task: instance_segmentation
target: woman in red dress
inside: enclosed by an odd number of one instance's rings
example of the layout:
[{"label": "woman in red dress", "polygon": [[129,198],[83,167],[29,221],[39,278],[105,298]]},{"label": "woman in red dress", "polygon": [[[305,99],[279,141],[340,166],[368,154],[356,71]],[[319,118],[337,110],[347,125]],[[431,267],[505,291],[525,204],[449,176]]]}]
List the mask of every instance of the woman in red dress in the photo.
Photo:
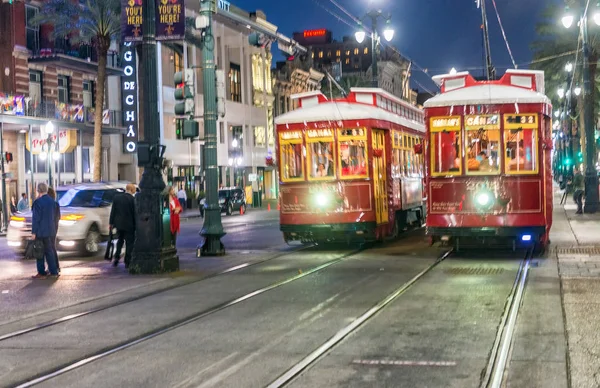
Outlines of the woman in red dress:
[{"label": "woman in red dress", "polygon": [[176,237],[180,230],[180,214],[182,210],[175,191],[174,187],[169,187],[168,194],[169,207],[170,215],[170,230],[171,230],[173,246],[177,245],[176,244]]}]

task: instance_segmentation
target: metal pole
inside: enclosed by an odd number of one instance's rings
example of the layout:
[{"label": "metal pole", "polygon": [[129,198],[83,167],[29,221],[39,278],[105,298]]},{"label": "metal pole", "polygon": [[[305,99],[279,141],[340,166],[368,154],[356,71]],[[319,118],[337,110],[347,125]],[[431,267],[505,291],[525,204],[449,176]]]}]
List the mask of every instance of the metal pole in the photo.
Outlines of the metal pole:
[{"label": "metal pole", "polygon": [[3,136],[4,138],[3,127],[3,121],[0,121],[0,160],[2,179],[2,230],[6,230],[8,225],[8,210],[6,194],[6,179],[5,168],[4,147],[4,143]]},{"label": "metal pole", "polygon": [[53,187],[52,166],[52,153],[51,149],[52,145],[52,134],[48,134],[46,146],[47,146],[47,158],[48,178],[48,185],[49,187]]},{"label": "metal pole", "polygon": [[217,127],[216,80],[214,50],[216,40],[212,34],[212,19],[214,0],[200,0],[200,14],[208,18],[208,26],[204,32],[204,43],[202,47],[204,100],[205,150],[206,170],[206,205],[204,223],[200,235],[205,238],[204,242],[198,249],[201,256],[225,255],[225,248],[220,239],[225,235],[221,221],[221,210],[218,201],[218,183],[217,150]]},{"label": "metal pole", "polygon": [[31,205],[35,199],[35,193],[36,193],[34,180],[35,176],[33,150],[33,144],[32,146],[33,138],[33,130],[32,125],[29,125],[29,139],[28,139],[30,155],[30,171],[31,189],[30,193],[31,201]]},{"label": "metal pole", "polygon": [[164,236],[171,231],[163,222],[163,207],[164,199],[162,195],[165,185],[161,172],[162,164],[162,157],[161,153],[164,149],[160,145],[160,125],[158,100],[157,43],[155,38],[156,22],[155,6],[157,0],[145,0],[142,7],[143,19],[142,23],[143,39],[141,46],[141,62],[143,69],[143,82],[140,82],[140,93],[142,97],[140,103],[143,108],[143,115],[142,119],[144,139],[150,146],[150,161],[145,164],[143,173],[139,185],[140,193],[136,195],[136,235],[132,259],[129,268],[130,273],[152,273],[179,270],[179,260],[174,244],[167,244]]},{"label": "metal pole", "polygon": [[568,72],[567,81],[567,90],[565,115],[567,122],[567,134],[566,138],[568,146],[567,151],[567,158],[571,161],[571,165],[569,167],[568,175],[573,177],[573,167],[576,166],[573,149],[572,126],[571,110],[572,104],[572,90],[571,86],[572,82],[572,72]]},{"label": "metal pole", "polygon": [[378,13],[374,14],[371,14],[372,25],[371,42],[372,70],[372,79],[371,83],[372,87],[377,88],[378,86],[378,72],[377,53],[377,49],[379,37],[377,31],[377,21]]},{"label": "metal pole", "polygon": [[581,26],[583,33],[582,45],[583,51],[583,90],[584,112],[585,144],[586,158],[585,183],[585,198],[584,213],[597,213],[599,202],[599,186],[598,174],[596,170],[595,120],[594,119],[593,96],[592,83],[590,77],[589,61],[590,51],[588,40],[588,35],[587,16],[581,19]]}]

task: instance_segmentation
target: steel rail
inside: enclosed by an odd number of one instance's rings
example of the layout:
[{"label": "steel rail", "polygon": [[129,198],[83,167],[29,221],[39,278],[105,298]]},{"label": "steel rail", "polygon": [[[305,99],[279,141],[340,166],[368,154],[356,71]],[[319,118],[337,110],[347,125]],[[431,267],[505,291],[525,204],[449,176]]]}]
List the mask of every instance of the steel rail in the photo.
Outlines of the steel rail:
[{"label": "steel rail", "polygon": [[382,310],[389,304],[408,290],[419,280],[449,256],[452,253],[452,249],[440,257],[433,263],[375,305],[342,329],[320,346],[281,375],[267,386],[269,388],[276,388],[285,386],[296,378],[300,373],[320,359],[323,355],[331,350],[346,337],[358,329],[362,325]]},{"label": "steel rail", "polygon": [[[70,314],[54,319],[26,328],[14,331],[6,334],[0,335],[0,342],[32,332],[89,315],[143,299],[173,290],[194,284],[243,269],[262,264],[282,257],[291,254],[314,247],[315,246],[303,246],[288,252],[280,253],[259,261],[251,263],[249,262],[230,267],[222,271],[196,279],[177,284],[130,298],[108,305],[76,313]],[[82,303],[87,303],[100,300],[111,295],[107,295],[100,298],[90,300]],[[14,321],[2,325],[14,324],[19,321]],[[75,307],[77,304],[65,307],[66,308]],[[31,319],[37,315],[24,318]]]},{"label": "steel rail", "polygon": [[521,263],[511,290],[508,297],[503,315],[497,333],[486,370],[479,388],[501,388],[512,342],[518,314],[520,308],[528,274],[533,254],[533,249],[529,249]]},{"label": "steel rail", "polygon": [[364,250],[359,249],[344,254],[337,258],[294,276],[235,298],[199,312],[193,314],[143,334],[135,338],[97,352],[75,362],[69,363],[50,372],[38,376],[32,379],[18,383],[17,388],[24,388],[31,387],[54,378],[88,364],[156,337],[199,320],[220,311],[238,304],[259,295],[315,273],[347,259]]}]

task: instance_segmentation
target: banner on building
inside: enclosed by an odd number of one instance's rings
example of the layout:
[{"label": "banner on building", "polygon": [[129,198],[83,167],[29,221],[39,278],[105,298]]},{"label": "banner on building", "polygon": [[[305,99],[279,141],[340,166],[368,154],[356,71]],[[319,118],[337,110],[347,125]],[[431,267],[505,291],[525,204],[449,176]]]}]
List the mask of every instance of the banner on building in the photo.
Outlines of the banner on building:
[{"label": "banner on building", "polygon": [[[77,143],[78,139],[77,135],[77,131],[71,130],[59,130],[57,134],[53,134],[52,142],[56,142],[58,139],[58,151],[61,153],[65,153],[72,152],[78,144]],[[26,134],[26,148],[35,155],[39,154],[44,151],[44,146],[47,142],[47,138],[45,134],[42,136],[41,132],[33,132],[31,147],[30,149],[29,134]]]},{"label": "banner on building", "polygon": [[0,114],[6,114],[11,115],[24,116],[26,103],[28,102],[29,98],[25,98],[24,96],[18,96],[2,93],[0,91]]},{"label": "banner on building", "polygon": [[156,39],[161,41],[176,40],[183,40],[185,36],[185,9],[184,0],[156,0]]},{"label": "banner on building", "polygon": [[[121,0],[121,31],[124,42],[141,42],[142,38],[142,10],[143,0]],[[163,1],[165,0],[158,0]]]}]

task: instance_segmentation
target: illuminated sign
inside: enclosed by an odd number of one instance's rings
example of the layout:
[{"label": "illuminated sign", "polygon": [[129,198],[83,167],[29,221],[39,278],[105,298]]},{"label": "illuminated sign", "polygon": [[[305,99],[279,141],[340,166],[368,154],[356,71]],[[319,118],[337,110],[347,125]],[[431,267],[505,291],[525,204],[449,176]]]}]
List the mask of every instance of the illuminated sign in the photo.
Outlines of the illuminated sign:
[{"label": "illuminated sign", "polygon": [[504,114],[504,129],[511,129],[532,128],[534,129],[538,127],[537,114],[533,113],[534,114]]},{"label": "illuminated sign", "polygon": [[308,130],[306,135],[310,138],[325,137],[333,137],[333,131],[330,129],[318,129],[316,130]]},{"label": "illuminated sign", "polygon": [[[73,151],[77,145],[77,131],[67,130],[59,130],[57,135],[55,132],[52,136],[52,142],[56,144],[58,141],[58,153],[68,153]],[[34,134],[31,143],[31,149],[29,143],[29,134],[26,134],[26,148],[31,151],[32,154],[37,155],[46,150],[45,145],[47,141],[47,136],[43,135],[43,138],[39,132]]]},{"label": "illuminated sign", "polygon": [[432,128],[442,128],[450,130],[451,129],[460,129],[461,125],[460,116],[450,116],[446,117],[435,117],[430,120]]},{"label": "illuminated sign", "polygon": [[143,19],[142,14],[143,0],[121,0],[121,28],[123,41],[128,42],[140,42],[142,39],[142,21]]},{"label": "illuminated sign", "polygon": [[466,129],[476,130],[483,129],[499,129],[499,115],[469,115],[465,116],[465,125]]},{"label": "illuminated sign", "polygon": [[322,37],[326,35],[327,31],[326,29],[318,29],[316,30],[307,30],[303,31],[303,34],[304,38]]},{"label": "illuminated sign", "polygon": [[230,2],[223,0],[217,0],[217,6],[218,8],[226,11],[230,11]]},{"label": "illuminated sign", "polygon": [[302,139],[302,135],[301,132],[297,131],[287,131],[289,132],[284,132],[280,133],[280,136],[281,140],[287,140]]},{"label": "illuminated sign", "polygon": [[122,101],[124,117],[124,121],[126,128],[126,133],[123,139],[123,152],[132,153],[136,151],[138,138],[138,120],[137,99],[138,91],[135,47],[130,43],[125,43],[123,55],[123,75],[121,76],[122,86]]}]

